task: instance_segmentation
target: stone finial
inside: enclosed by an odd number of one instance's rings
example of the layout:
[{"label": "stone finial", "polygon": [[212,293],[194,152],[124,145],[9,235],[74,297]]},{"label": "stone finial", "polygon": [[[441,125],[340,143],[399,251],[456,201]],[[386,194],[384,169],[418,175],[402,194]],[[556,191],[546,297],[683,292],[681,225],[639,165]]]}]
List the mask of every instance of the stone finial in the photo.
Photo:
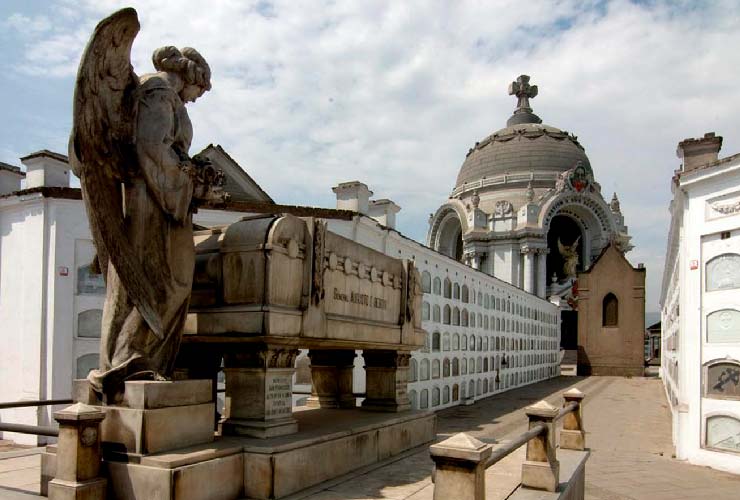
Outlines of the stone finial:
[{"label": "stone finial", "polygon": [[619,200],[615,191],[612,198],[610,202],[610,208],[613,213],[621,213],[621,209]]},{"label": "stone finial", "polygon": [[578,389],[574,387],[563,393],[563,395],[565,399],[574,400],[582,400],[585,396],[583,392]]},{"label": "stone finial", "polygon": [[429,447],[431,457],[435,464],[434,483],[434,500],[453,498],[464,500],[485,500],[485,464],[492,452],[492,447],[464,433],[459,433],[443,441]]},{"label": "stone finial", "polygon": [[530,180],[527,186],[526,197],[526,199],[528,203],[532,203],[534,200],[535,194],[534,190],[532,186],[532,181]]},{"label": "stone finial", "polygon": [[529,104],[529,99],[536,97],[538,93],[538,89],[537,85],[529,85],[530,76],[526,75],[520,75],[516,80],[509,85],[508,91],[509,95],[515,95],[518,99],[517,108],[514,113],[531,113],[532,110]]},{"label": "stone finial", "polygon": [[553,418],[559,412],[558,408],[552,405],[545,400],[541,400],[536,403],[532,405],[525,407],[525,413],[528,415],[545,417],[546,418]]}]

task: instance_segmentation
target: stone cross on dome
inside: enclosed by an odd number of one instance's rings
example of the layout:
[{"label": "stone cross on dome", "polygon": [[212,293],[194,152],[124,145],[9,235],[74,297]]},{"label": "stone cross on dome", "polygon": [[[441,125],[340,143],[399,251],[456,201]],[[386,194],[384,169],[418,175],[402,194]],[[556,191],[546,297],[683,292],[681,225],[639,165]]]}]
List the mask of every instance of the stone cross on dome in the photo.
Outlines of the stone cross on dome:
[{"label": "stone cross on dome", "polygon": [[529,99],[536,97],[538,93],[538,89],[537,85],[529,85],[530,76],[526,75],[520,75],[517,80],[511,83],[508,90],[509,95],[515,95],[518,99],[517,109],[516,109],[515,113],[526,112],[532,113],[532,110],[529,104]]},{"label": "stone cross on dome", "polygon": [[530,76],[526,75],[520,75],[516,80],[509,85],[508,91],[509,95],[515,95],[518,99],[517,107],[513,115],[507,122],[507,126],[524,123],[541,123],[541,119],[533,113],[529,103],[529,99],[536,97],[538,93],[538,89],[537,85],[529,85]]}]

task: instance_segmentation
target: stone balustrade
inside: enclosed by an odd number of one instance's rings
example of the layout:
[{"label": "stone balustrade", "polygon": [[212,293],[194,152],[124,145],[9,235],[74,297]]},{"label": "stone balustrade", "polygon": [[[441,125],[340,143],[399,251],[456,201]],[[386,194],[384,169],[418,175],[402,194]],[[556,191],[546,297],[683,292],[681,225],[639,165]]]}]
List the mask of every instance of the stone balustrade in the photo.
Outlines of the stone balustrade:
[{"label": "stone balustrade", "polygon": [[[524,409],[529,421],[529,430],[501,446],[486,444],[464,433],[457,434],[448,439],[430,447],[430,454],[435,464],[434,483],[434,499],[484,500],[486,488],[485,479],[486,469],[526,444],[526,458],[522,466],[520,485],[509,498],[529,498],[526,491],[537,490],[553,494],[542,498],[583,500],[584,496],[585,464],[589,454],[585,446],[582,402],[585,394],[574,388],[563,394],[564,404],[560,410],[543,400]],[[559,437],[560,443],[558,452],[556,444],[556,425],[561,418],[564,424]]]}]

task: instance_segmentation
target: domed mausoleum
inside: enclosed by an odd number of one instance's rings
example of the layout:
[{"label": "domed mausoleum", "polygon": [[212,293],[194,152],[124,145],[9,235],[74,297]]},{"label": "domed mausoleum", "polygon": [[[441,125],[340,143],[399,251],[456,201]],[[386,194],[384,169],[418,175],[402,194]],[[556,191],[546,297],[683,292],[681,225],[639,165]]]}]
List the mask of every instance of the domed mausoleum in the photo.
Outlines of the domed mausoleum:
[{"label": "domed mausoleum", "polygon": [[604,199],[583,146],[574,134],[554,126],[544,124],[530,106],[530,100],[538,94],[537,85],[531,85],[529,76],[522,75],[509,86],[509,94],[518,97],[517,107],[503,128],[475,143],[469,150],[460,168],[455,186],[448,200],[430,217],[427,244],[436,250],[489,274],[543,297],[559,296],[567,303],[576,274],[587,269],[611,241],[622,253],[631,249],[630,240],[615,192],[610,203]]}]

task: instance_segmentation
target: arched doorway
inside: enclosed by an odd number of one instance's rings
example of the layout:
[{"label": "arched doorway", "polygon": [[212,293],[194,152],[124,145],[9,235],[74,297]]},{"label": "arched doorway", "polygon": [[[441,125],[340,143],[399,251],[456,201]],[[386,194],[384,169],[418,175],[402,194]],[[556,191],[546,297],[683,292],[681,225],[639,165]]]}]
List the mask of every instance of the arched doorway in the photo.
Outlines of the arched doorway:
[{"label": "arched doorway", "polygon": [[452,258],[458,261],[462,261],[463,253],[462,227],[456,212],[448,212],[444,217],[440,225],[435,244],[435,249],[439,252]]}]

